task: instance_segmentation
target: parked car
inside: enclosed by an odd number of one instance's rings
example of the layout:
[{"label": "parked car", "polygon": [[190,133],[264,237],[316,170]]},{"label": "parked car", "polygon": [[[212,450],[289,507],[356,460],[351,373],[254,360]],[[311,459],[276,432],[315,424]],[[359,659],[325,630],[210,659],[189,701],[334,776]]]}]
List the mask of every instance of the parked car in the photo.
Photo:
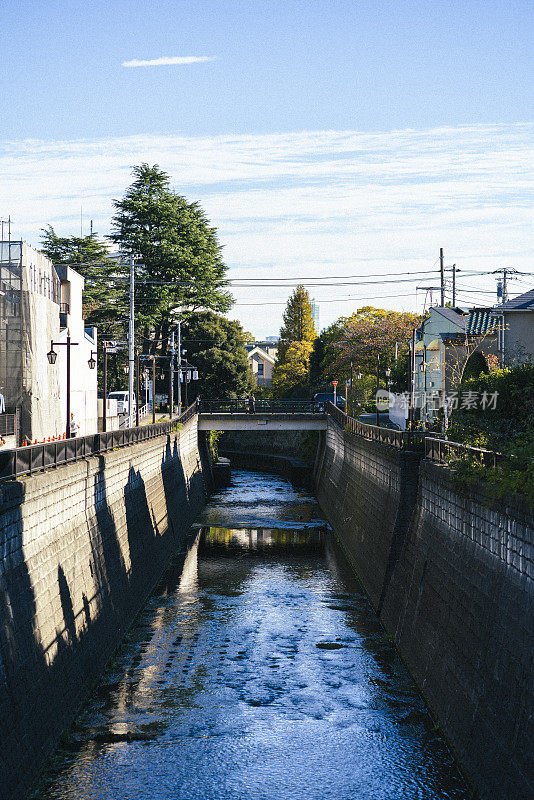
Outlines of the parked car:
[{"label": "parked car", "polygon": [[[108,399],[117,400],[117,414],[129,414],[128,401],[128,391],[116,391],[108,394]],[[136,401],[134,396],[132,413],[136,412]]]},{"label": "parked car", "polygon": [[[334,393],[316,393],[313,397],[313,401],[316,403],[323,403],[330,402],[334,403]],[[342,410],[345,410],[345,400],[344,396],[338,394],[336,397],[336,406]]]}]

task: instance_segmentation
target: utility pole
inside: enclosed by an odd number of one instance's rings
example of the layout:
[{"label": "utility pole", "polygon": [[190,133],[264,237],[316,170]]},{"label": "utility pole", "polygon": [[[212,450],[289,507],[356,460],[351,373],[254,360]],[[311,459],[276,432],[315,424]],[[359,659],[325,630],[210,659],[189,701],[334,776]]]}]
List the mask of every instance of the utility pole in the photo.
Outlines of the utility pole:
[{"label": "utility pole", "polygon": [[107,341],[105,341],[103,345],[103,415],[102,428],[103,432],[107,432],[107,358],[108,354],[107,347]]},{"label": "utility pole", "polygon": [[[376,380],[377,381],[376,386],[376,392],[378,396],[379,389],[379,372],[380,360],[380,356],[381,355],[377,354]],[[378,399],[376,396],[375,400],[376,406],[376,425],[379,426],[380,424],[378,404]]]},{"label": "utility pole", "polygon": [[174,409],[174,371],[175,349],[175,335],[174,330],[171,333],[170,363],[169,366],[169,415],[171,420],[172,420]]},{"label": "utility pole", "polygon": [[444,261],[443,248],[440,248],[440,278],[441,300],[441,307],[445,307],[445,282],[444,265]]},{"label": "utility pole", "polygon": [[178,415],[181,416],[181,354],[181,323],[182,322],[178,321],[177,328],[177,374],[178,378],[177,383],[177,395]]},{"label": "utility pole", "polygon": [[135,278],[134,271],[134,259],[133,254],[130,257],[129,317],[128,350],[128,360],[129,364],[128,381],[128,412],[131,420],[133,412],[134,390],[135,357],[134,346],[134,282]]},{"label": "utility pole", "polygon": [[140,357],[139,352],[136,352],[135,376],[136,382],[136,427],[138,427],[140,423],[140,418],[139,414],[140,410]]},{"label": "utility pole", "polygon": [[410,364],[411,368],[410,383],[410,396],[409,419],[412,426],[415,421],[415,363],[416,365],[415,356],[416,334],[416,328],[413,328],[412,343]]},{"label": "utility pole", "polygon": [[503,270],[503,301],[502,299],[503,304],[507,302],[508,301],[507,280],[507,270],[505,267]]},{"label": "utility pole", "polygon": [[452,305],[454,309],[456,306],[456,264],[453,264],[452,269]]}]

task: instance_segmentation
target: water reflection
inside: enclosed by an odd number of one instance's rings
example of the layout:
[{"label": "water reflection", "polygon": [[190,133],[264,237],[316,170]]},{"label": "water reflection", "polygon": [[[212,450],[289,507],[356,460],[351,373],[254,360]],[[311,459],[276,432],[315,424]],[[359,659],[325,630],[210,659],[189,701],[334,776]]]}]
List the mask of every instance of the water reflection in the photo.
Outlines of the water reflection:
[{"label": "water reflection", "polygon": [[[338,800],[401,800],[469,797],[468,793],[417,692],[327,527],[313,498],[295,490],[279,477],[241,472],[230,488],[216,496],[191,534],[187,553],[170,567],[77,722],[37,796],[43,800],[127,800],[147,797],[156,800],[300,800],[334,798]],[[264,521],[261,525],[244,525],[247,518]]]}]

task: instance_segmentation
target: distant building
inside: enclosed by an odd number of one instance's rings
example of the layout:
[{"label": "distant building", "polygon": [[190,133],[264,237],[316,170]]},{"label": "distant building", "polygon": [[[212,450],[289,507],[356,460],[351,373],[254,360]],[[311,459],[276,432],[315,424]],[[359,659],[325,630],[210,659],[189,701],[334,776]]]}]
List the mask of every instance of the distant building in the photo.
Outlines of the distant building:
[{"label": "distant building", "polygon": [[413,382],[416,415],[428,422],[432,422],[438,414],[438,409],[443,406],[443,392],[447,393],[457,388],[465,365],[471,359],[478,358],[483,365],[486,355],[498,355],[498,321],[490,309],[472,309],[468,311],[457,308],[441,307],[433,306],[417,331],[415,350]]},{"label": "distant building", "polygon": [[314,324],[317,335],[320,331],[319,323],[320,321],[320,308],[319,304],[315,300],[315,298],[311,298],[311,307],[312,317]]},{"label": "distant building", "polygon": [[502,354],[503,362],[507,364],[520,363],[530,360],[534,362],[534,289],[493,308],[493,313],[501,319],[500,347]]},{"label": "distant building", "polygon": [[246,346],[248,353],[248,363],[257,381],[258,386],[269,386],[272,382],[272,374],[277,352],[277,345],[279,337],[268,337],[265,341],[248,343]]},{"label": "distant building", "polygon": [[[22,241],[1,241],[0,246],[0,391],[4,399],[6,414],[14,414],[18,425],[14,436],[8,441],[8,445],[21,444],[25,437],[30,441],[62,435],[66,427],[66,346],[56,346],[57,358],[55,365],[49,364],[47,357],[51,341],[60,342],[66,339],[66,322],[71,326],[72,341],[80,343],[72,350],[72,374],[71,387],[72,409],[77,415],[81,433],[96,429],[96,369],[86,375],[82,360],[88,361],[91,348],[96,349],[96,340],[91,345],[85,335],[81,313],[81,291],[83,287],[83,278],[72,270],[72,274],[63,281],[66,290],[74,284],[72,292],[72,307],[66,315],[62,315],[62,281],[50,260]],[[79,403],[80,391],[94,397],[94,414],[90,402]]]}]

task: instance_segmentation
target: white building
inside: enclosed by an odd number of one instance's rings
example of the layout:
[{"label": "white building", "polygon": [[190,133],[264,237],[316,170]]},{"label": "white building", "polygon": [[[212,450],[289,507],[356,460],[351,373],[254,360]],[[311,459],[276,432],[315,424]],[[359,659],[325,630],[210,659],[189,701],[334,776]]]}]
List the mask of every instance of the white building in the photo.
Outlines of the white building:
[{"label": "white building", "polygon": [[[4,397],[6,412],[14,414],[19,422],[17,431],[9,445],[22,444],[25,439],[31,442],[62,436],[66,429],[66,347],[60,344],[66,340],[67,321],[70,327],[72,341],[79,343],[71,350],[71,405],[80,425],[80,434],[97,430],[96,392],[97,382],[97,370],[89,370],[88,361],[92,350],[96,350],[96,332],[85,332],[82,315],[82,300],[83,278],[73,270],[66,268],[55,268],[49,259],[24,242],[0,242],[0,392]],[[52,341],[59,343],[53,348],[57,354],[56,364],[50,364],[47,357]]]},{"label": "white building", "polygon": [[[84,278],[70,267],[58,265],[55,268],[61,283],[60,331],[58,341],[66,342],[68,330],[71,338],[71,371],[70,406],[79,427],[78,436],[98,432],[97,378],[97,370],[89,368],[89,359],[97,357],[97,328],[86,328],[82,314],[82,298],[84,283]],[[56,366],[58,370],[60,386],[60,403],[62,409],[66,409],[66,345],[57,348],[58,355]]]}]

